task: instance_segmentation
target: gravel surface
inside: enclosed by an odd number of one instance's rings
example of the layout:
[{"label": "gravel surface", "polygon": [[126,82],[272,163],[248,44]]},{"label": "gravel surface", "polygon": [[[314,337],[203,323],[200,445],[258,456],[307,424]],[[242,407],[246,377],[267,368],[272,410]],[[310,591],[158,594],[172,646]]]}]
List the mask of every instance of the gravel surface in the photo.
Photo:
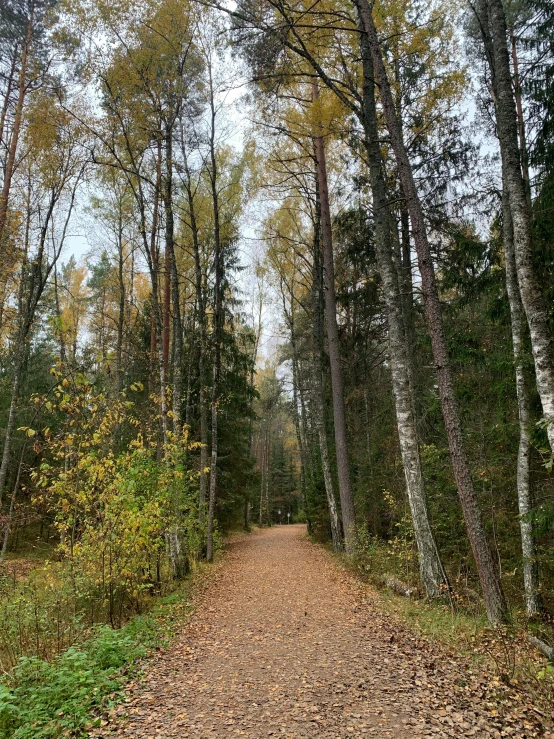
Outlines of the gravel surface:
[{"label": "gravel surface", "polygon": [[465,673],[465,663],[436,650],[379,612],[368,588],[343,571],[339,571],[329,553],[307,541],[304,525],[275,527],[234,539],[206,588],[190,621],[169,648],[157,654],[147,663],[144,681],[130,685],[125,702],[114,712],[107,724],[90,736],[151,739],[170,737],[205,739],[217,737],[306,737],[322,739],[345,739],[349,737],[519,737],[553,736],[542,729],[543,715],[513,698],[502,686],[491,686],[472,672]]}]

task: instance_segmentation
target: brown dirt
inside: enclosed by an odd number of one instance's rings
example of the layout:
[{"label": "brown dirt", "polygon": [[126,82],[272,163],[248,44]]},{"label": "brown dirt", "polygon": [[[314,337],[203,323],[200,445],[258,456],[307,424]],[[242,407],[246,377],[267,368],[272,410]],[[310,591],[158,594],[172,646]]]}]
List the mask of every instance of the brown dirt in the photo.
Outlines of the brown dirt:
[{"label": "brown dirt", "polygon": [[208,739],[239,736],[254,739],[265,737],[344,739],[351,737],[519,737],[546,736],[540,715],[499,686],[489,688],[452,657],[439,652],[381,614],[366,587],[337,568],[329,554],[306,539],[304,526],[282,526],[234,539],[201,599],[195,614],[172,645],[147,663],[145,679],[130,688],[125,703],[115,710],[107,726],[93,732],[95,737]]}]

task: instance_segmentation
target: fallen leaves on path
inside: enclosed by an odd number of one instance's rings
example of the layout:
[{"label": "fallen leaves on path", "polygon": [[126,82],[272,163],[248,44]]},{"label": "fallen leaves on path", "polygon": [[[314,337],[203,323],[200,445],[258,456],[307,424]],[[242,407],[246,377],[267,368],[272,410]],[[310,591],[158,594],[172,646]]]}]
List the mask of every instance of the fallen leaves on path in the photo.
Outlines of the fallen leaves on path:
[{"label": "fallen leaves on path", "polygon": [[210,582],[194,615],[177,640],[147,663],[145,679],[129,686],[126,701],[115,709],[107,725],[91,732],[90,737],[210,739],[222,737],[256,739],[263,737],[343,739],[350,737],[406,738],[467,737],[552,737],[544,728],[546,716],[519,702],[506,685],[490,682],[466,670],[463,662],[439,652],[381,614],[364,585],[337,569],[327,552],[306,540],[304,526],[282,526],[238,538],[230,546],[216,575]]}]

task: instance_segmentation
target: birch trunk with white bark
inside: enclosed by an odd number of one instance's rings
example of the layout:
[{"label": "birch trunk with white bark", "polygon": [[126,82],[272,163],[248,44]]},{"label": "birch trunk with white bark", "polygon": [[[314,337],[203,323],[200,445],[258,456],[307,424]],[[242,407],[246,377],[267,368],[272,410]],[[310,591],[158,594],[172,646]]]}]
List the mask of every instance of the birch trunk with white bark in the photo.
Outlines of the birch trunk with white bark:
[{"label": "birch trunk with white bark", "polygon": [[537,389],[540,397],[550,448],[554,453],[554,361],[549,323],[549,310],[533,262],[532,224],[530,202],[522,168],[521,153],[518,142],[519,123],[516,106],[508,46],[506,16],[501,0],[479,0],[476,8],[491,76],[497,128],[502,164],[503,179],[509,202],[513,227],[513,240],[518,282],[522,302],[528,323],[534,360]]},{"label": "birch trunk with white bark", "polygon": [[539,580],[533,526],[529,516],[532,506],[530,483],[531,421],[530,402],[523,362],[525,331],[525,317],[517,281],[517,272],[514,248],[512,224],[508,193],[504,190],[502,201],[504,252],[505,256],[506,284],[510,310],[519,424],[519,441],[517,463],[517,489],[523,562],[524,587],[527,613],[531,616],[537,615],[542,609],[539,587]]},{"label": "birch trunk with white bark", "polygon": [[382,158],[379,142],[373,68],[366,39],[362,37],[361,44],[364,77],[363,116],[365,132],[365,145],[369,165],[375,229],[375,249],[377,265],[383,288],[389,333],[390,363],[398,433],[407,491],[419,559],[421,581],[428,596],[434,598],[444,593],[449,587],[433,534],[429,518],[420,454],[410,369],[411,353],[408,348],[407,333],[404,323],[403,300],[397,271],[393,258],[393,245],[390,230],[395,227],[387,197]]},{"label": "birch trunk with white bark", "polygon": [[367,37],[385,119],[410,219],[415,247],[417,253],[426,318],[429,329],[440,398],[447,435],[452,465],[470,542],[476,563],[488,617],[492,624],[505,623],[508,618],[507,607],[495,560],[488,542],[466,452],[458,406],[450,364],[434,267],[421,203],[415,182],[411,165],[401,134],[391,90],[370,6],[368,0],[352,0],[359,14],[360,24]]}]

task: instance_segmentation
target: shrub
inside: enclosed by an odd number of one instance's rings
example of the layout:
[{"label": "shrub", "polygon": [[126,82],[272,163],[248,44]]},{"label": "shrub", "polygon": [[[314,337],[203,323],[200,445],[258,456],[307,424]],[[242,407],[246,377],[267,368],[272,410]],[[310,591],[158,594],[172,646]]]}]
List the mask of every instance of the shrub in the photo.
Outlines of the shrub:
[{"label": "shrub", "polygon": [[95,627],[94,635],[80,646],[70,648],[50,662],[37,657],[22,657],[15,668],[9,685],[0,683],[0,739],[56,739],[67,736],[85,736],[86,727],[91,723],[91,713],[107,702],[107,696],[120,688],[123,681],[122,667],[131,668],[159,638],[160,630],[154,619],[142,617],[133,620],[119,631],[104,625]]}]

